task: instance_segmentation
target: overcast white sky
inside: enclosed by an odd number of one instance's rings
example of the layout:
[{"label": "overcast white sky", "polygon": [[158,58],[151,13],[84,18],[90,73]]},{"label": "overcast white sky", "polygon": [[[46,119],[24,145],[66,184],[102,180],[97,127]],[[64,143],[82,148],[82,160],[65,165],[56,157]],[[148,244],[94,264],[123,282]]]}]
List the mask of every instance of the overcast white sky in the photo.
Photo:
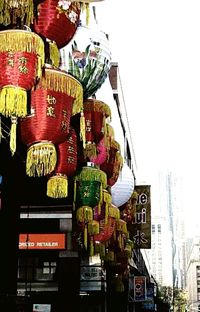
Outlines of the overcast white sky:
[{"label": "overcast white sky", "polygon": [[200,203],[198,199],[200,192],[200,0],[194,0],[144,0],[126,1],[106,0],[97,4],[98,22],[102,29],[109,34],[113,57],[113,61],[118,61],[129,120],[138,167],[139,179],[150,181],[153,174],[159,170],[169,170],[183,177],[185,188],[183,196],[187,193],[184,202],[189,212],[195,212],[200,218]]}]

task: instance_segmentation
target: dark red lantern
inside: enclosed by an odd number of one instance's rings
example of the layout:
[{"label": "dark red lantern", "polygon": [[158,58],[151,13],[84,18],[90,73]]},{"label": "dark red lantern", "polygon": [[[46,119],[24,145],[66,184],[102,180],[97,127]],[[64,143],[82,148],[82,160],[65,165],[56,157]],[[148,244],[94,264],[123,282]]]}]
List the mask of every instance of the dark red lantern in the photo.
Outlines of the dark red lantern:
[{"label": "dark red lantern", "polygon": [[75,130],[72,128],[70,128],[70,132],[65,142],[59,144],[57,148],[59,150],[57,151],[58,159],[57,164],[53,174],[49,177],[47,185],[47,196],[54,198],[63,198],[68,196],[68,177],[70,177],[74,175],[76,171],[77,165],[77,139]]},{"label": "dark red lantern", "polygon": [[84,152],[84,156],[86,160],[92,161],[91,158],[94,160],[94,157],[98,156],[97,155],[97,144],[104,138],[106,131],[106,118],[111,117],[111,112],[109,106],[103,102],[93,99],[88,99],[84,101],[84,109],[85,123],[86,127],[85,130],[86,142],[86,146]]},{"label": "dark red lantern", "polygon": [[119,175],[122,169],[123,165],[123,158],[120,153],[119,151],[118,151],[115,156],[115,158],[113,168],[113,173],[111,177],[109,178],[108,179],[108,185],[112,187],[117,181],[119,177]]},{"label": "dark red lantern", "polygon": [[55,0],[46,0],[38,6],[38,15],[34,22],[34,31],[38,34],[44,37],[56,42],[59,48],[64,47],[73,37],[78,26],[80,14],[80,4],[77,2],[71,3],[70,1],[66,1],[65,6],[61,1]]},{"label": "dark red lantern", "polygon": [[105,171],[107,175],[107,178],[109,182],[108,185],[111,186],[116,182],[123,164],[123,159],[120,153],[120,146],[118,142],[114,140],[111,140],[111,144],[108,148],[108,157],[104,163],[100,166],[101,170]]},{"label": "dark red lantern", "polygon": [[34,90],[31,91],[31,115],[30,115],[20,121],[20,129],[21,139],[28,147],[26,165],[26,172],[28,176],[40,176],[50,174],[55,168],[57,161],[57,157],[55,145],[65,141],[69,132],[70,120],[71,115],[78,110],[78,106],[81,110],[82,104],[82,96],[83,92],[82,87],[78,81],[66,73],[59,70],[48,68],[46,68],[42,78]]}]

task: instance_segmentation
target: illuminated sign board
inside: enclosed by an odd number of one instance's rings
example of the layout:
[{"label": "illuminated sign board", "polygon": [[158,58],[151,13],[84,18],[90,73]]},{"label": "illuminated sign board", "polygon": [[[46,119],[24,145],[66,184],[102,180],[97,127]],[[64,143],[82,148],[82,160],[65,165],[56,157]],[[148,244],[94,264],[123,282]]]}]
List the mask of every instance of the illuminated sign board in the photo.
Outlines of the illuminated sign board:
[{"label": "illuminated sign board", "polygon": [[65,249],[65,234],[60,233],[58,234],[20,234],[19,237],[19,249]]}]

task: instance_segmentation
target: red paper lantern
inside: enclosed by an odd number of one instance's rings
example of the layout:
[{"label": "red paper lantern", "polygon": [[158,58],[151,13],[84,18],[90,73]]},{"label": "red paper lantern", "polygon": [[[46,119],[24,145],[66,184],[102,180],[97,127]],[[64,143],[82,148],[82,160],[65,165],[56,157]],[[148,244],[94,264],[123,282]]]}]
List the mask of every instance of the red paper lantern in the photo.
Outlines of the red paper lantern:
[{"label": "red paper lantern", "polygon": [[23,30],[6,30],[0,32],[0,86],[1,90],[0,97],[0,111],[3,115],[8,116],[15,115],[21,117],[26,116],[26,90],[30,90],[41,76],[42,71],[42,67],[44,63],[44,44],[42,39],[35,33]]},{"label": "red paper lantern", "polygon": [[109,178],[108,179],[108,185],[112,187],[117,181],[119,177],[119,175],[122,169],[123,165],[123,158],[120,153],[119,151],[118,151],[115,156],[114,164],[113,169],[113,173],[111,177]]},{"label": "red paper lantern", "polygon": [[86,128],[85,130],[86,142],[86,146],[84,151],[84,155],[85,159],[91,161],[91,159],[96,160],[94,159],[97,155],[97,145],[104,137],[106,130],[106,118],[111,117],[111,112],[109,106],[103,102],[93,99],[88,99],[84,101],[84,112]]},{"label": "red paper lantern", "polygon": [[114,218],[110,217],[108,217],[108,221],[106,222],[105,223],[105,219],[99,221],[100,229],[100,230],[99,234],[94,235],[94,241],[97,242],[104,242],[110,239],[114,232],[115,228],[116,220]]},{"label": "red paper lantern", "polygon": [[68,177],[70,177],[74,175],[76,171],[77,165],[77,139],[75,130],[72,128],[70,128],[70,132],[68,136],[66,141],[58,145],[58,151],[57,153],[58,157],[58,161],[55,169],[53,174],[52,175],[48,180],[47,187],[47,196],[54,198],[63,198],[68,196]]},{"label": "red paper lantern", "polygon": [[68,44],[74,35],[78,25],[80,14],[80,4],[77,2],[72,3],[69,1],[64,1],[67,2],[63,5],[61,1],[55,0],[46,0],[42,3],[41,3],[38,9],[38,15],[34,22],[34,31],[40,35],[51,40],[56,42],[59,48],[61,48]]},{"label": "red paper lantern", "polygon": [[40,176],[50,174],[55,169],[57,158],[55,144],[59,144],[65,141],[69,132],[70,116],[81,110],[82,104],[82,97],[83,91],[79,82],[68,74],[59,70],[48,68],[46,68],[42,78],[36,87],[36,89],[31,91],[31,115],[21,120],[20,127],[21,140],[28,146],[26,166],[26,172],[28,176]]},{"label": "red paper lantern", "polygon": [[105,171],[107,175],[108,183],[109,186],[112,186],[117,181],[119,174],[119,173],[122,168],[123,163],[123,159],[120,153],[120,146],[118,142],[114,140],[111,140],[111,144],[108,148],[108,157],[104,163],[100,166],[101,170]]},{"label": "red paper lantern", "polygon": [[31,89],[37,81],[37,79],[41,76],[42,68],[44,61],[44,44],[41,38],[34,33],[22,30],[6,30],[0,32],[0,43],[1,41],[0,50],[0,113],[7,117],[11,117],[12,127],[11,125],[10,144],[11,151],[14,155],[16,148],[16,133],[17,117],[23,117],[27,115],[27,91]]}]

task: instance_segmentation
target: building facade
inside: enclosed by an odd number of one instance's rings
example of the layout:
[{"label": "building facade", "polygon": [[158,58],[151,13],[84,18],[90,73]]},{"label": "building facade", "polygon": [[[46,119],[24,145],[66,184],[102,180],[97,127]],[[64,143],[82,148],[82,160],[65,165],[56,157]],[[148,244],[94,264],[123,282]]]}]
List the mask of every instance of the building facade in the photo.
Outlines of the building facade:
[{"label": "building facade", "polygon": [[188,258],[187,267],[187,283],[188,303],[188,311],[192,312],[193,311],[199,311],[200,309],[200,239],[199,237],[195,237],[192,239],[187,241],[187,260]]}]

